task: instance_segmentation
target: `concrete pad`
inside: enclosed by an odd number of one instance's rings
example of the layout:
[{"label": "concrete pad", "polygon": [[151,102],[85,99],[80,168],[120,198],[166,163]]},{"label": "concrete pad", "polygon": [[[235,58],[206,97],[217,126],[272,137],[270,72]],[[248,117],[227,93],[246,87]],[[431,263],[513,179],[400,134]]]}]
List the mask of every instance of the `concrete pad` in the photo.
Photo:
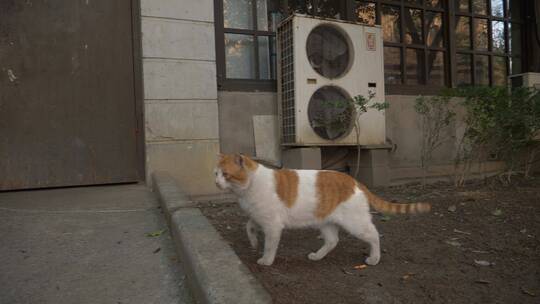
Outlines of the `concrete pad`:
[{"label": "concrete pad", "polygon": [[204,141],[199,141],[174,142],[152,143],[147,143],[146,148],[148,182],[151,178],[151,173],[155,171],[166,171],[170,173],[172,177],[176,179],[186,193],[191,196],[198,195],[219,194],[220,190],[215,186],[214,175],[213,171],[216,164],[217,154],[219,151],[219,144],[217,140],[212,140]]},{"label": "concrete pad", "polygon": [[142,45],[143,57],[174,58],[178,58],[196,60],[215,60],[215,41],[214,34],[215,30],[213,24],[181,20],[176,20],[146,17],[142,17],[141,25],[142,29]]},{"label": "concrete pad", "polygon": [[190,0],[141,0],[141,14],[144,16],[150,16],[166,18],[184,19],[201,21],[213,23],[214,21],[213,8],[214,0],[200,0],[196,1]]},{"label": "concrete pad", "polygon": [[145,105],[145,133],[147,142],[156,141],[192,140],[203,139],[219,139],[218,120],[218,108],[217,101],[192,101],[188,102],[160,101],[147,102]]},{"label": "concrete pad", "polygon": [[177,261],[171,239],[167,232],[158,237],[148,237],[144,234],[167,228],[156,199],[144,185],[125,185],[0,193],[0,269],[0,303],[194,303],[184,283],[184,273]]},{"label": "concrete pad", "polygon": [[279,140],[277,116],[275,115],[255,115],[253,118],[254,136],[256,156],[259,159],[267,161],[276,166],[281,166],[281,148]]},{"label": "concrete pad", "polygon": [[211,61],[170,60],[168,59],[143,59],[144,81],[144,91],[145,99],[187,99],[191,100],[196,99],[217,99],[216,63]]}]

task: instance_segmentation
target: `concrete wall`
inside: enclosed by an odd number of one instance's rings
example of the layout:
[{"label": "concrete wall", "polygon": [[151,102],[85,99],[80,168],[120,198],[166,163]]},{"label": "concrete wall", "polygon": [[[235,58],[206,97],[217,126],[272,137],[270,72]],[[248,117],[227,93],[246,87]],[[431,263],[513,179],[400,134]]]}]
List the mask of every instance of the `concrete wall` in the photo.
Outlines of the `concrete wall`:
[{"label": "concrete wall", "polygon": [[[421,163],[420,159],[422,136],[421,131],[421,119],[414,109],[414,103],[417,96],[405,95],[387,95],[386,100],[390,103],[390,107],[386,112],[386,128],[387,140],[394,145],[394,149],[388,153],[388,165],[384,165],[388,178],[378,177],[379,180],[385,180],[391,184],[399,184],[419,180],[422,176]],[[238,152],[250,155],[255,155],[255,148],[252,119],[252,115],[275,115],[277,110],[277,98],[276,93],[266,92],[218,92],[219,110],[219,126],[221,151],[228,153]],[[427,175],[429,180],[448,180],[453,176],[454,168],[453,161],[457,146],[456,138],[461,138],[464,126],[452,124],[445,135],[449,140],[435,152],[431,167]],[[495,172],[503,167],[501,162],[487,162],[482,164],[482,167],[472,168],[473,173],[478,171]],[[380,160],[367,164],[366,160],[370,157],[362,156],[361,172],[373,171],[375,167],[381,166]],[[382,170],[376,170],[377,175]]]},{"label": "concrete wall", "polygon": [[218,93],[219,113],[220,146],[223,153],[241,153],[252,156],[255,156],[255,147],[253,121],[252,118],[255,115],[277,115],[277,93],[271,92],[231,92],[221,91]]},{"label": "concrete wall", "polygon": [[[418,96],[404,95],[387,95],[386,100],[390,103],[390,107],[386,112],[386,128],[387,140],[394,145],[394,149],[389,153],[390,181],[391,184],[398,184],[410,182],[420,179],[422,175],[421,166],[421,146],[422,142],[421,121],[421,117],[415,112],[414,107],[415,100]],[[457,139],[462,138],[465,126],[459,123],[454,123],[448,128],[447,132],[443,135],[448,140],[434,152],[431,167],[427,173],[428,179],[435,180],[447,180],[454,175],[454,158],[456,154],[458,143]],[[483,172],[488,174],[496,172],[503,168],[503,163],[495,161],[486,161],[479,166],[475,166],[470,170],[474,175]],[[457,108],[457,121],[464,115]]]},{"label": "concrete wall", "polygon": [[213,4],[213,0],[141,0],[141,13],[144,95],[145,103],[145,116],[147,181],[150,182],[150,174],[155,170],[168,170],[189,194],[193,195],[217,193],[218,189],[214,186],[213,175],[215,156],[219,149],[218,115]]}]

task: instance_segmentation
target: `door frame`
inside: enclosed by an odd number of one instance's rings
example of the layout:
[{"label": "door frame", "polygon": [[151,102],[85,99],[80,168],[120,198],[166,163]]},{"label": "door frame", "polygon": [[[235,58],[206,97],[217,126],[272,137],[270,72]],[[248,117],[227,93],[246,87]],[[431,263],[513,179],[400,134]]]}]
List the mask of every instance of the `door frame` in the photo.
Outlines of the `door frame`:
[{"label": "door frame", "polygon": [[141,23],[141,0],[131,0],[131,17],[132,40],[133,64],[134,94],[136,130],[136,145],[137,163],[136,167],[138,180],[143,182],[146,181],[146,174],[145,157],[146,153],[145,149],[144,106],[143,76],[142,53],[142,42],[141,38],[142,34]]}]

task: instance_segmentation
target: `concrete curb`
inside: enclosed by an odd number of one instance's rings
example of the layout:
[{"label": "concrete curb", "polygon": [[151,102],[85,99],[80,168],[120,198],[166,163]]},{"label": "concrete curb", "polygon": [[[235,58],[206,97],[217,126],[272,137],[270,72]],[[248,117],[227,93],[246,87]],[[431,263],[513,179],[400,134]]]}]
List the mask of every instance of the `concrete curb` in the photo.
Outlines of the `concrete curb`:
[{"label": "concrete curb", "polygon": [[269,294],[255,278],[217,231],[199,209],[193,207],[193,203],[183,194],[169,174],[160,172],[153,174],[153,185],[168,221],[177,252],[185,268],[189,285],[197,302],[201,304],[215,304],[219,303],[230,304],[272,303],[271,298]]},{"label": "concrete curb", "polygon": [[160,171],[152,172],[152,188],[156,193],[165,216],[168,223],[170,226],[172,214],[178,209],[188,207],[195,207],[195,205],[183,191],[179,187],[176,181],[168,172]]}]

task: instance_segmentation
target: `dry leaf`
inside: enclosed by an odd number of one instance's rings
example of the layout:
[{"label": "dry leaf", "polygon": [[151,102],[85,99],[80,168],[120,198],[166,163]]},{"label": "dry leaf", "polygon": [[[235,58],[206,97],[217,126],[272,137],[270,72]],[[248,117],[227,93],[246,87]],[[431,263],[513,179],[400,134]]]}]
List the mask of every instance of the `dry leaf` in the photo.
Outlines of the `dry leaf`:
[{"label": "dry leaf", "polygon": [[359,270],[366,268],[367,268],[367,265],[363,264],[359,265],[357,265],[353,267],[354,269]]}]

